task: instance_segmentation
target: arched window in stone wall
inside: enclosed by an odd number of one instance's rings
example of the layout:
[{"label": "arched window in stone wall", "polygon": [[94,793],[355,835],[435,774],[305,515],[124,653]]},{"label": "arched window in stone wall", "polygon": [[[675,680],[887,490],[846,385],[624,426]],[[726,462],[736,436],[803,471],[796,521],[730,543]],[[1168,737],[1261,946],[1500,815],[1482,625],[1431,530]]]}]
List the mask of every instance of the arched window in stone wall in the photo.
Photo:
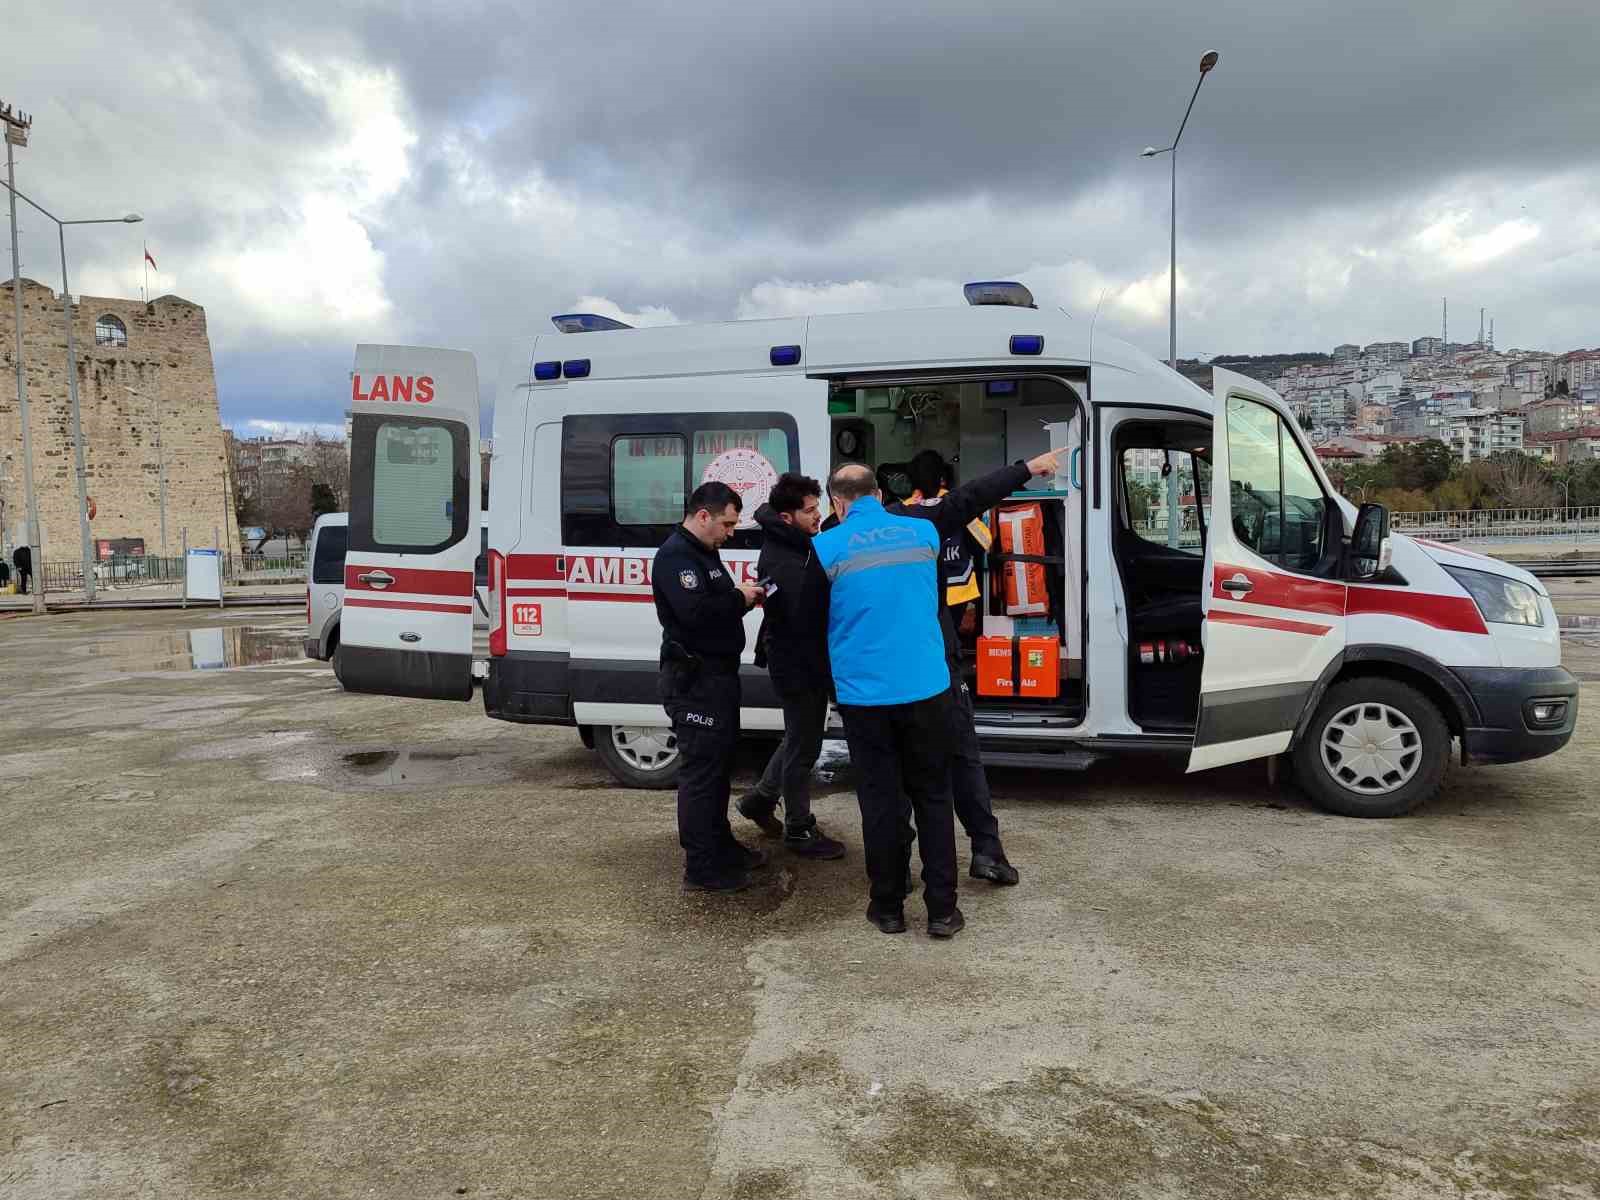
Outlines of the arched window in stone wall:
[{"label": "arched window in stone wall", "polygon": [[97,320],[95,328],[95,341],[97,346],[127,347],[127,333],[125,325],[117,316],[107,314],[102,316]]}]

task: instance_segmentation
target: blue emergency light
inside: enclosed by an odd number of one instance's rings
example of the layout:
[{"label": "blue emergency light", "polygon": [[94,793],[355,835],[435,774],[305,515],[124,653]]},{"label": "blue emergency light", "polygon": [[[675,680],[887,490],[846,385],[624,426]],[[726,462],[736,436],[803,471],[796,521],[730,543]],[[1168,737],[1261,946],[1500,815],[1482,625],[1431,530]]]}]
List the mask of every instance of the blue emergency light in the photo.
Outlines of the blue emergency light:
[{"label": "blue emergency light", "polygon": [[1015,394],[1017,387],[1016,380],[991,380],[986,382],[986,394],[990,396],[1007,396]]},{"label": "blue emergency light", "polygon": [[560,378],[562,365],[560,361],[544,361],[534,363],[534,380],[539,381],[552,381]]},{"label": "blue emergency light", "polygon": [[1013,281],[980,281],[966,284],[963,289],[967,304],[975,306],[994,305],[1037,308],[1033,297],[1026,285]]},{"label": "blue emergency light", "polygon": [[784,345],[782,346],[773,346],[770,351],[769,359],[772,366],[795,366],[801,361],[801,347],[797,345]]},{"label": "blue emergency light", "polygon": [[582,313],[572,313],[552,316],[551,320],[560,333],[574,333],[630,329],[634,327],[609,317],[596,314]]},{"label": "blue emergency light", "polygon": [[1044,343],[1043,335],[1023,335],[1019,334],[1010,336],[1010,352],[1015,355],[1038,355],[1042,354]]},{"label": "blue emergency light", "polygon": [[562,365],[563,372],[566,378],[571,379],[589,377],[591,368],[591,363],[589,359],[575,359],[565,361]]}]

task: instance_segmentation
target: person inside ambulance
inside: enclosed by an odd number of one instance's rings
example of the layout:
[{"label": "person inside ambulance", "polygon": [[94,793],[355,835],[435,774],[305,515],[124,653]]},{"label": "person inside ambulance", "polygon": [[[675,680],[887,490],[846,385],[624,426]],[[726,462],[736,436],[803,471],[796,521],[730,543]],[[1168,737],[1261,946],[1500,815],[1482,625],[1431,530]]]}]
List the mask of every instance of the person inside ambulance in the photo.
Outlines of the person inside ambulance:
[{"label": "person inside ambulance", "polygon": [[739,732],[739,662],[745,643],[743,615],[762,600],[762,590],[754,583],[734,583],[718,552],[736,529],[743,504],[737,492],[722,482],[705,482],[692,493],[686,517],[657,552],[652,569],[652,592],[662,631],[658,693],[672,723],[680,755],[677,807],[680,842],[686,854],[685,886],[696,891],[733,892],[750,886],[750,871],[766,862],[765,855],[736,841],[728,821],[731,769]]},{"label": "person inside ambulance", "polygon": [[[770,834],[783,837],[785,848],[802,857],[834,860],[845,855],[845,846],[819,829],[810,807],[811,774],[820,753],[832,685],[827,646],[829,583],[811,543],[822,521],[819,481],[797,473],[785,473],[773,485],[767,502],[757,510],[756,520],[764,534],[757,575],[764,591],[763,619],[756,646],[756,666],[766,665],[784,713],[784,738],[771,757],[757,787],[738,800],[737,810]],[[782,822],[775,815],[780,796],[785,808]]]},{"label": "person inside ambulance", "polygon": [[1017,885],[1020,876],[1005,854],[980,753],[970,689],[961,676],[958,631],[963,609],[970,611],[979,594],[975,555],[988,549],[993,538],[980,516],[1005,497],[1024,488],[1031,477],[1055,475],[1062,451],[1053,451],[993,472],[952,491],[953,471],[937,451],[926,449],[912,458],[907,471],[916,490],[907,502],[889,505],[889,513],[931,520],[942,539],[939,563],[940,623],[950,680],[952,726],[950,768],[955,812],[971,842],[970,876],[1004,886]]}]

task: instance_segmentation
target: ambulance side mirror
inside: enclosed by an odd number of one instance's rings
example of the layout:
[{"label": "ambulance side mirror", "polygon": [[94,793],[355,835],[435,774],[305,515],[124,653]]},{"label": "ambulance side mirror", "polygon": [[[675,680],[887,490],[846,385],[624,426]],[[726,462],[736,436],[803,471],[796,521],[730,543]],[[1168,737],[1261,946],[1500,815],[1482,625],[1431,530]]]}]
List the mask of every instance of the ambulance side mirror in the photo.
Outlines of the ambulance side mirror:
[{"label": "ambulance side mirror", "polygon": [[1390,569],[1392,558],[1392,544],[1390,536],[1390,514],[1385,506],[1375,503],[1365,503],[1360,506],[1351,539],[1349,557],[1349,577],[1355,580],[1370,580],[1386,575]]}]

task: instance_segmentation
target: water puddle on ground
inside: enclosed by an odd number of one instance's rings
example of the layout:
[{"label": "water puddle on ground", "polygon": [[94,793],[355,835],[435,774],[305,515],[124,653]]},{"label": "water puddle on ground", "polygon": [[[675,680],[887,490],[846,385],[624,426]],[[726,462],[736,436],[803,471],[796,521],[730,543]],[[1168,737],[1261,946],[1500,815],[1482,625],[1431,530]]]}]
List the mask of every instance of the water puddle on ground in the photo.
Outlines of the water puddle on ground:
[{"label": "water puddle on ground", "polygon": [[340,761],[346,773],[362,783],[371,786],[403,786],[451,780],[460,773],[455,765],[462,756],[456,752],[402,748],[350,752],[342,755]]},{"label": "water puddle on ground", "polygon": [[298,627],[222,626],[106,640],[92,644],[86,652],[89,657],[122,671],[194,671],[215,670],[304,660],[301,639],[303,631]]}]

